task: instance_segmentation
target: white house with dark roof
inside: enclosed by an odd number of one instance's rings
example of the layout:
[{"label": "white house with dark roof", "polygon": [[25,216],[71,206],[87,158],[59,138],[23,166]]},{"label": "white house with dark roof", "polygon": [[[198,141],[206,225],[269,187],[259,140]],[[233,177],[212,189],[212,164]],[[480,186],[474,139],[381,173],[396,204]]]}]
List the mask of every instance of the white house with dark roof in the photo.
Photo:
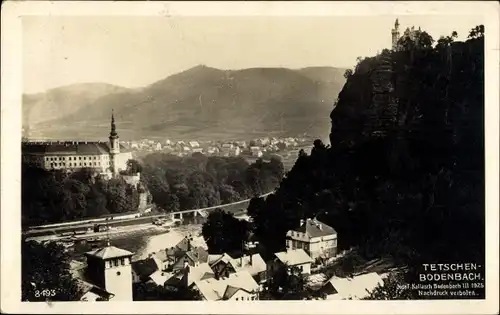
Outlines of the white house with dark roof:
[{"label": "white house with dark roof", "polygon": [[132,151],[119,142],[119,137],[116,131],[114,116],[112,113],[111,122],[111,129],[109,137],[109,141],[55,141],[33,142],[28,141],[22,143],[22,158],[24,162],[32,166],[41,168],[47,170],[62,170],[73,171],[84,168],[90,168],[101,174],[110,176],[118,174],[121,170],[126,170],[128,160],[132,159]]},{"label": "white house with dark roof", "polygon": [[297,229],[288,231],[286,237],[287,248],[292,249],[302,249],[308,253],[311,258],[316,259],[320,257],[327,258],[335,256],[337,253],[337,233],[335,229],[315,219],[308,219],[304,221],[302,220],[299,228]]}]

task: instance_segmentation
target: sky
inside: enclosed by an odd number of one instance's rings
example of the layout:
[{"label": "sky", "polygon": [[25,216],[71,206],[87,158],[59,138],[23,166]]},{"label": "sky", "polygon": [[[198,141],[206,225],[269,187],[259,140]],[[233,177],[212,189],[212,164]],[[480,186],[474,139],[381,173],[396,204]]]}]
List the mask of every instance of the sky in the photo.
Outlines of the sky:
[{"label": "sky", "polygon": [[[221,69],[239,69],[255,67],[279,67],[298,68],[314,66],[353,67],[357,57],[372,56],[383,49],[391,47],[391,31],[397,16],[313,16],[309,17],[287,16],[195,16],[191,17],[125,16],[106,17],[102,16],[26,16],[22,18],[23,36],[23,93],[38,93],[54,87],[87,82],[102,82],[127,87],[138,87],[147,85],[200,64]],[[466,39],[469,29],[483,23],[482,16],[442,16],[438,15],[418,16],[399,16],[401,30],[410,26],[421,27],[437,40],[442,35],[449,35],[454,30],[458,32],[459,40]]]}]

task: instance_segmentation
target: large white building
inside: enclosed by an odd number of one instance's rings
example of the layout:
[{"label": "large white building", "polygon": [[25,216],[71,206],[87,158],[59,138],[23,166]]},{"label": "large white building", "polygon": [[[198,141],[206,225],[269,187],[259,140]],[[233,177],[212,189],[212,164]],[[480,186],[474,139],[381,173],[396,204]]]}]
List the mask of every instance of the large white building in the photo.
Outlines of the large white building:
[{"label": "large white building", "polygon": [[286,236],[287,248],[292,250],[297,249],[302,249],[309,254],[312,259],[316,259],[320,257],[327,258],[335,256],[337,252],[337,232],[331,227],[315,219],[309,219],[302,221],[298,229],[288,231]]},{"label": "large white building", "polygon": [[132,159],[132,152],[119,143],[119,137],[116,131],[114,116],[112,113],[111,122],[111,129],[108,141],[46,141],[42,142],[36,141],[27,141],[22,143],[22,158],[24,162],[32,166],[41,168],[47,170],[65,170],[72,171],[84,168],[90,168],[101,174],[110,175],[114,176],[122,170],[126,170],[128,160]]}]

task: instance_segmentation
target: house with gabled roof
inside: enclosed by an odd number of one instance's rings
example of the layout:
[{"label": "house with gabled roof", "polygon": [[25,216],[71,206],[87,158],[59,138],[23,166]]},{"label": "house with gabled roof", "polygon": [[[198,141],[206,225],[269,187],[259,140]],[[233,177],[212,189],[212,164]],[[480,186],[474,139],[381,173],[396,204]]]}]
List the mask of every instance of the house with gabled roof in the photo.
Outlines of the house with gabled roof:
[{"label": "house with gabled roof", "polygon": [[218,279],[214,278],[196,281],[193,286],[200,294],[203,300],[210,301],[228,300],[243,301],[258,300],[258,292],[260,288],[256,281],[253,278],[248,271],[241,271],[236,273],[232,274],[227,277],[220,278]]},{"label": "house with gabled roof", "polygon": [[299,228],[287,232],[286,241],[287,248],[292,249],[303,249],[312,259],[334,257],[337,253],[337,233],[334,228],[314,218],[314,219],[301,220]]},{"label": "house with gabled roof", "polygon": [[196,281],[214,278],[215,276],[213,272],[208,263],[203,263],[196,266],[191,266],[186,262],[182,269],[174,270],[165,283],[165,288],[172,290],[177,290],[182,287],[187,288],[191,287]]},{"label": "house with gabled roof", "polygon": [[171,266],[174,271],[184,268],[185,262],[190,266],[196,266],[203,263],[207,263],[209,255],[205,249],[201,247],[191,247],[190,245],[190,249],[177,259],[175,263]]},{"label": "house with gabled roof", "polygon": [[145,259],[135,261],[131,263],[132,269],[132,279],[133,283],[146,282],[149,280],[151,275],[157,271],[161,271],[161,263],[155,258],[150,257]]},{"label": "house with gabled roof", "polygon": [[268,273],[271,275],[275,274],[275,272],[281,268],[286,268],[288,272],[292,268],[296,268],[303,274],[311,274],[311,266],[314,260],[302,249],[295,249],[281,252],[275,253],[275,257],[268,265]]},{"label": "house with gabled roof", "polygon": [[350,299],[357,300],[363,299],[369,296],[374,289],[384,284],[383,276],[382,276],[375,272],[373,272],[351,277],[343,278],[334,276],[324,283],[324,284],[320,290],[325,295],[327,300],[346,300]]},{"label": "house with gabled roof", "polygon": [[230,260],[230,264],[236,272],[244,271],[248,271],[257,282],[261,283],[266,281],[266,277],[267,265],[258,252],[257,254],[252,254],[240,257],[241,258],[234,258]]}]

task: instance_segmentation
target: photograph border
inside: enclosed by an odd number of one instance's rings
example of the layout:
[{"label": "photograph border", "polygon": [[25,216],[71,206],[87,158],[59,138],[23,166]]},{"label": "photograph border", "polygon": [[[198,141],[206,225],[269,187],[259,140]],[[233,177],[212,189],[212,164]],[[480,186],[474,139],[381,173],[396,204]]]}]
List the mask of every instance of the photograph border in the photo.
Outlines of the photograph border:
[{"label": "photograph border", "polygon": [[[357,314],[361,313],[382,314],[392,313],[409,314],[422,313],[439,314],[485,314],[498,312],[498,263],[499,207],[498,203],[499,111],[499,4],[495,2],[472,1],[468,2],[268,2],[143,2],[127,1],[119,2],[97,1],[67,2],[29,1],[23,2],[7,1],[2,3],[1,68],[1,209],[1,310],[6,313],[71,314],[77,313],[108,314],[130,313],[235,314]],[[21,302],[21,260],[20,251],[21,233],[20,178],[21,158],[22,48],[22,15],[107,16],[246,16],[250,15],[283,16],[348,16],[397,15],[402,18],[406,15],[479,15],[484,17],[485,35],[485,127],[486,232],[486,300],[380,301],[304,301],[194,302],[113,302],[99,303],[77,302]]]}]

